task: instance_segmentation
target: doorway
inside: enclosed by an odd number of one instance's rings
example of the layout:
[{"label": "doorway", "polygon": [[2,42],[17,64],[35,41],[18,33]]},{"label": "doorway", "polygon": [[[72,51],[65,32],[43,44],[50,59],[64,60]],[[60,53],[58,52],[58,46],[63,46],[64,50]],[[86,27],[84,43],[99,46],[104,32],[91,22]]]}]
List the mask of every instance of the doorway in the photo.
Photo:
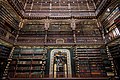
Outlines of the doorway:
[{"label": "doorway", "polygon": [[71,64],[70,51],[67,49],[53,49],[50,54],[50,62],[49,77],[52,78],[68,78],[69,77],[70,78],[72,73],[71,68]]}]

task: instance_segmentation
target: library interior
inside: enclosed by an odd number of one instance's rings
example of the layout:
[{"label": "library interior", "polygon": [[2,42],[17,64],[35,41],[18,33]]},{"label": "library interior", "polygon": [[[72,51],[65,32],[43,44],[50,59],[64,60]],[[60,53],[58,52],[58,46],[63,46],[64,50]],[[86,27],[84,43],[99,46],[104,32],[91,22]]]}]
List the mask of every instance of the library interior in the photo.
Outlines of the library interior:
[{"label": "library interior", "polygon": [[120,80],[120,0],[0,0],[0,80],[58,80],[113,80]]}]

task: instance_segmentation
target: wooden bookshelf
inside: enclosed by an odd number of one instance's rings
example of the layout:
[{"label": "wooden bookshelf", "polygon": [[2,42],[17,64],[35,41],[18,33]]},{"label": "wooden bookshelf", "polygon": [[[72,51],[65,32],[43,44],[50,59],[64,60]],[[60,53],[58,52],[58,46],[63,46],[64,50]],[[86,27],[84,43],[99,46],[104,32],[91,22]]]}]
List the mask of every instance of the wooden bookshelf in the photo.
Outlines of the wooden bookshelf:
[{"label": "wooden bookshelf", "polygon": [[120,61],[119,63],[120,57],[120,44],[117,44],[109,46],[109,49],[111,54],[113,58],[113,62],[114,62],[117,73],[117,76],[120,77],[119,74],[120,76]]},{"label": "wooden bookshelf", "polygon": [[1,58],[0,63],[0,80],[3,76],[3,74],[8,61],[8,58],[11,51],[11,48],[3,45],[0,45],[0,60]]},{"label": "wooden bookshelf", "polygon": [[0,9],[0,13],[1,13],[0,17],[5,21],[12,27],[15,29],[18,29],[19,21],[15,19],[11,13],[10,13],[8,9],[7,9],[2,5],[0,6],[1,8]]},{"label": "wooden bookshelf", "polygon": [[[76,59],[75,64],[76,68],[75,66],[76,71],[75,74],[76,72],[76,77],[106,77],[107,75],[107,73],[105,67],[103,58],[102,54],[106,53],[104,52],[104,53],[100,51],[103,50],[104,51],[104,49],[96,48],[76,48],[75,51],[75,56],[74,54],[75,58],[75,61]],[[108,66],[109,68],[111,67],[109,66]]]},{"label": "wooden bookshelf", "polygon": [[19,23],[19,20],[15,19],[17,18],[13,16],[14,15],[10,13],[9,9],[5,8],[5,6],[1,5],[0,8],[0,14],[1,12],[0,17],[0,38],[1,38],[12,43],[13,43],[17,34],[18,27]]},{"label": "wooden bookshelf", "polygon": [[57,43],[58,38],[59,39],[62,39],[63,41],[63,43],[74,43],[73,34],[73,32],[71,31],[48,31],[47,38],[47,43]]},{"label": "wooden bookshelf", "polygon": [[[43,78],[45,74],[46,57],[46,50],[42,48],[15,48],[14,52],[13,53],[13,58],[11,64],[10,63],[9,76],[11,78]],[[12,68],[14,69],[11,69]]]},{"label": "wooden bookshelf", "polygon": [[113,24],[113,25],[107,28],[108,29],[104,32],[107,33],[105,35],[107,43],[108,43],[120,37],[120,30],[119,26],[120,24],[114,23]]}]

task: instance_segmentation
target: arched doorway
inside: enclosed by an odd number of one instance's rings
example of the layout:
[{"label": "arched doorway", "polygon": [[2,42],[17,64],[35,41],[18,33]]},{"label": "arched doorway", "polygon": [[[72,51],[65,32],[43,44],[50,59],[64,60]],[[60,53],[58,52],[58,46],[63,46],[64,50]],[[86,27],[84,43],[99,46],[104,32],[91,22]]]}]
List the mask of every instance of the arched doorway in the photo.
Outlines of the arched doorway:
[{"label": "arched doorway", "polygon": [[70,51],[67,49],[53,49],[50,54],[50,62],[49,77],[52,78],[67,78],[70,77],[68,78],[72,77],[71,74],[72,76],[71,65]]}]

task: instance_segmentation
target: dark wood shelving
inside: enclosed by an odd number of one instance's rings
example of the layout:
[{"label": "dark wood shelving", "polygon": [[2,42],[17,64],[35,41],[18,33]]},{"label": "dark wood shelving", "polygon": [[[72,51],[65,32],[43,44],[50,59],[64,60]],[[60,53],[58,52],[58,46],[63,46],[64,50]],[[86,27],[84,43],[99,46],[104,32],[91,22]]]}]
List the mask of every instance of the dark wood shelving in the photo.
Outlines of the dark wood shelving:
[{"label": "dark wood shelving", "polygon": [[[120,47],[119,43],[120,39],[120,18],[119,14],[120,10],[119,0],[2,0],[0,3],[0,60],[1,58],[0,65],[0,79],[11,80],[54,80],[52,79],[61,80],[65,79],[78,80],[115,80],[120,78],[120,68],[119,70],[120,64]],[[57,50],[63,51],[62,54],[65,54],[65,60],[58,57],[62,55],[57,53]],[[9,42],[12,47],[8,47],[4,45],[9,45]],[[62,64],[58,64],[60,59]],[[54,57],[52,63],[52,57]],[[53,51],[56,50],[56,52]],[[53,73],[52,71],[53,68]]]},{"label": "dark wood shelving", "polygon": [[[108,76],[107,73],[106,69],[105,68],[104,62],[103,58],[105,57],[101,57],[103,56],[101,55],[106,53],[102,53],[101,50],[105,50],[103,49],[97,48],[99,49],[95,48],[76,48],[75,53],[74,51],[75,55],[74,55],[76,59],[75,60],[76,72],[75,72],[77,77],[101,77],[99,76],[104,77]],[[111,65],[109,65],[108,68],[111,69]],[[111,71],[112,73],[112,70]]]},{"label": "dark wood shelving", "polygon": [[[42,48],[16,48],[13,53],[13,59],[10,65],[14,65],[14,70],[11,71],[11,67],[10,66],[9,73],[9,77],[12,78],[35,78],[33,77],[39,78],[43,78],[45,73],[45,72],[46,56],[45,58],[46,54],[46,50]],[[11,72],[12,73],[14,72],[13,76],[11,76]],[[36,54],[37,56],[37,57],[35,56]],[[17,53],[17,57],[16,55]]]},{"label": "dark wood shelving", "polygon": [[120,76],[120,61],[119,63],[120,57],[120,44],[117,44],[109,46],[109,49],[111,54],[113,58],[113,61],[115,65],[117,73],[117,76]]},{"label": "dark wood shelving", "polygon": [[0,63],[0,80],[3,76],[3,74],[5,69],[8,62],[8,58],[11,51],[11,48],[3,45],[0,45],[0,60],[1,58]]}]

